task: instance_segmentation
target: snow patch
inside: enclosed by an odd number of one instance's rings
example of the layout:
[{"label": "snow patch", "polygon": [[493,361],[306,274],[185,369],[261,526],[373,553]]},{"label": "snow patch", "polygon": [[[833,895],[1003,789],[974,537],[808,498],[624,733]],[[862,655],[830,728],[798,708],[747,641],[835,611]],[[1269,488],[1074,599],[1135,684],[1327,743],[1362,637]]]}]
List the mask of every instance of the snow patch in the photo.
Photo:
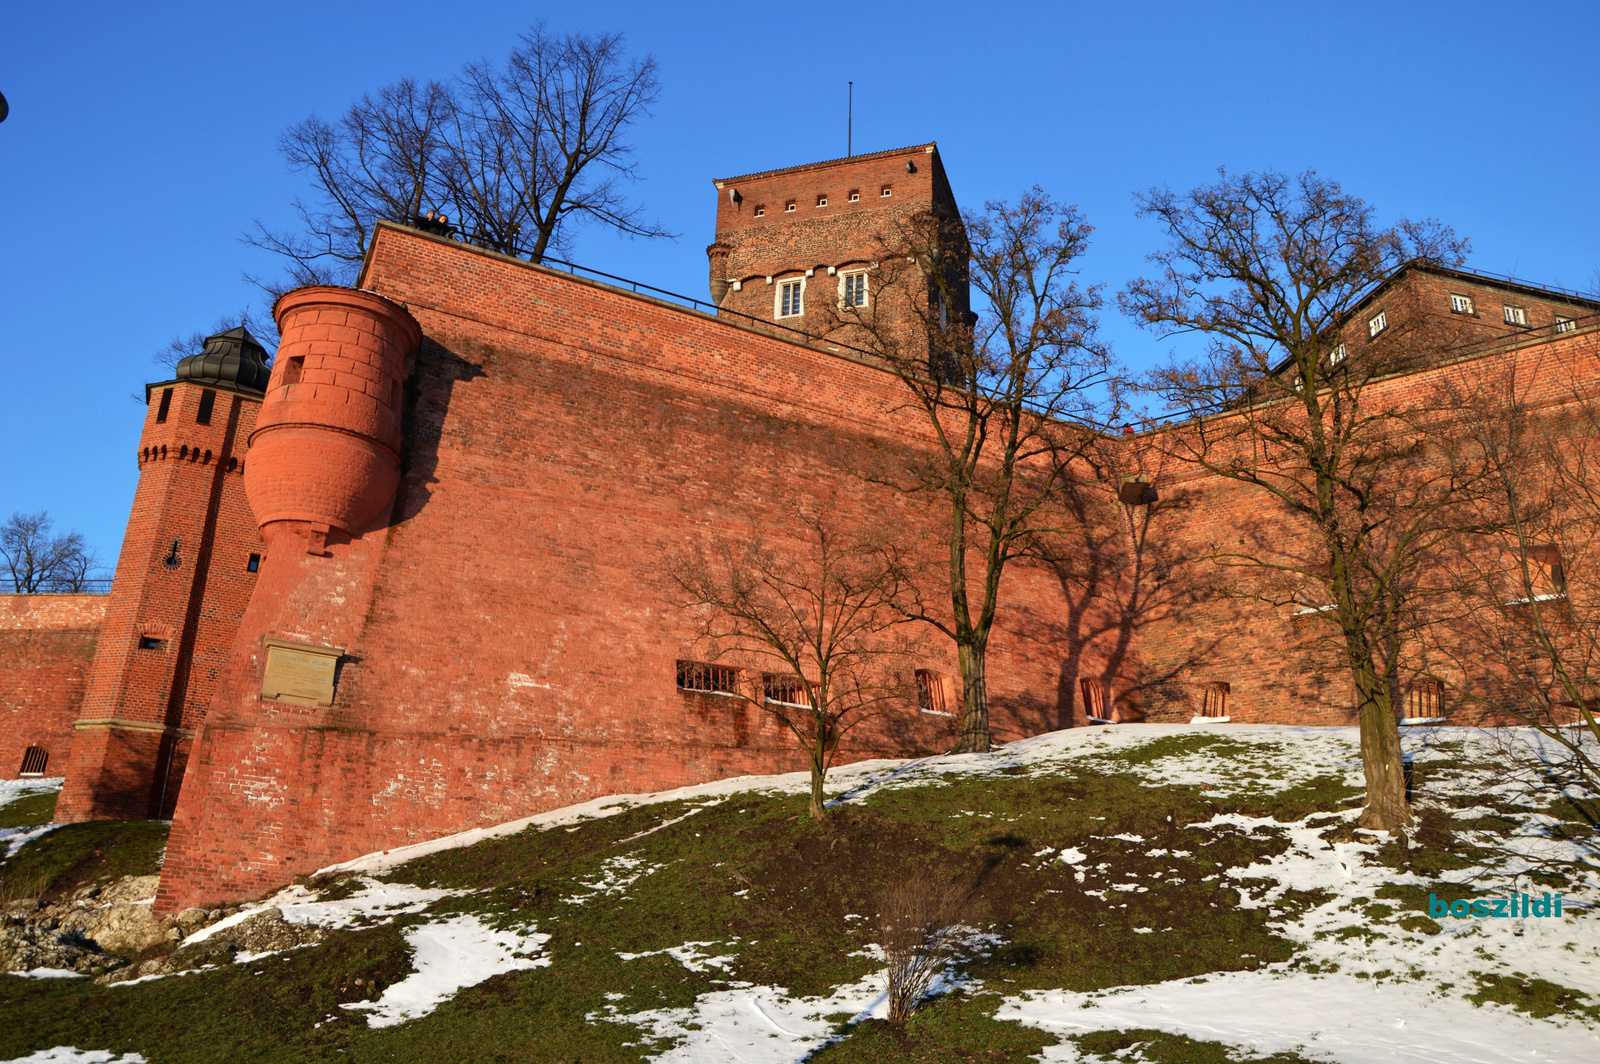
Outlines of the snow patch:
[{"label": "snow patch", "polygon": [[552,936],[528,930],[488,928],[473,915],[464,915],[408,928],[402,933],[414,950],[415,973],[387,988],[377,1001],[341,1004],[342,1009],[368,1012],[368,1027],[375,1028],[392,1026],[429,1014],[463,988],[473,986],[504,972],[549,966],[549,956],[537,956]]},{"label": "snow patch", "polygon": [[204,941],[219,932],[237,925],[257,914],[271,908],[278,908],[286,922],[335,929],[372,921],[387,922],[397,916],[419,913],[438,900],[466,892],[420,887],[404,884],[381,883],[362,876],[360,889],[349,898],[323,901],[316,892],[299,885],[292,886],[260,904],[237,912],[188,936],[181,945],[187,946]]},{"label": "snow patch", "polygon": [[107,1050],[81,1050],[74,1047],[57,1047],[51,1049],[38,1051],[26,1057],[14,1058],[1,1064],[147,1064],[146,1058],[136,1052],[119,1056]]}]

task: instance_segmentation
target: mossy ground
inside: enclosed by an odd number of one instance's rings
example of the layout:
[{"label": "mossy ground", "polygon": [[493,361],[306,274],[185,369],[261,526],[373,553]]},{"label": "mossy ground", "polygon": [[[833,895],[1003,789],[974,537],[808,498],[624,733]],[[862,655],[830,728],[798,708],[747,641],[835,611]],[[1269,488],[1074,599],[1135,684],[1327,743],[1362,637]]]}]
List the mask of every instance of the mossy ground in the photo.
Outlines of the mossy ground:
[{"label": "mossy ground", "polygon": [[[0,977],[0,1059],[58,1045],[141,1053],[158,1064],[210,1061],[484,1061],[603,1064],[639,1061],[668,1048],[622,1018],[646,1010],[685,1008],[738,980],[816,997],[882,967],[862,950],[876,935],[876,898],[909,869],[924,867],[974,886],[967,923],[1000,934],[1004,943],[966,962],[967,989],[934,1000],[903,1028],[839,1015],[836,1039],[811,1058],[819,1062],[1028,1060],[1054,1039],[1039,1031],[993,1018],[1003,996],[1031,989],[1091,990],[1248,969],[1290,959],[1297,948],[1268,924],[1320,900],[1316,894],[1286,894],[1270,908],[1244,908],[1226,870],[1268,860],[1289,846],[1281,832],[1200,825],[1225,812],[1292,821],[1321,810],[1347,809],[1358,795],[1342,777],[1317,777],[1278,791],[1248,787],[1223,795],[1190,785],[1150,786],[1139,768],[1162,757],[1202,753],[1225,765],[1230,746],[1210,735],[1161,739],[1111,760],[1088,758],[1035,775],[947,776],[915,786],[880,788],[817,824],[806,819],[804,796],[754,793],[636,807],[612,816],[480,843],[413,861],[387,878],[465,892],[386,925],[335,933],[322,943],[245,963],[129,986]],[[549,935],[550,966],[499,975],[463,990],[428,1016],[380,1030],[340,1005],[374,998],[412,971],[404,928],[451,913],[469,913],[494,926],[534,926]],[[1297,1056],[1249,1057],[1222,1045],[1147,1030],[1079,1037],[1080,1051],[1109,1059],[1152,1062],[1297,1061]],[[63,829],[40,840],[34,861],[65,882],[98,844]],[[1368,907],[1379,918],[1415,920],[1417,887],[1396,888]],[[694,971],[659,950],[705,942],[704,953],[733,955],[726,967]],[[1465,856],[1442,825],[1411,861],[1445,866]],[[127,865],[146,867],[154,840],[125,825],[95,828],[124,841]],[[1556,987],[1543,997],[1566,1014],[1584,1005]],[[1071,866],[1058,858],[1065,848],[1085,855]],[[1490,1001],[1508,989],[1479,981]]]}]

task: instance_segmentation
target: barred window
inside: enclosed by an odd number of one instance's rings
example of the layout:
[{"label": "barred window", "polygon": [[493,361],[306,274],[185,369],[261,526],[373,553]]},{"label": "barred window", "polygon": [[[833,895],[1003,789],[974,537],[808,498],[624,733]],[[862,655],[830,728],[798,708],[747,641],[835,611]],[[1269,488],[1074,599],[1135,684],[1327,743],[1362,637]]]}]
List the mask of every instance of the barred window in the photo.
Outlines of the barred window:
[{"label": "barred window", "polygon": [[699,662],[680,660],[677,664],[677,688],[683,691],[725,695],[738,695],[738,670],[731,667]]},{"label": "barred window", "polygon": [[1084,677],[1079,679],[1085,713],[1090,720],[1101,722],[1111,722],[1110,703],[1109,693],[1105,685],[1099,679]]},{"label": "barred window", "polygon": [[48,750],[42,746],[32,745],[25,750],[19,775],[24,776],[42,776],[45,772],[49,758]]},{"label": "barred window", "polygon": [[798,678],[792,675],[767,673],[763,675],[763,693],[765,702],[807,708],[811,708],[804,683]]},{"label": "barred window", "polygon": [[1435,720],[1444,718],[1444,686],[1440,680],[1433,678],[1424,678],[1414,681],[1410,686],[1407,699],[1407,718],[1413,720]]},{"label": "barred window", "polygon": [[1227,682],[1219,681],[1208,683],[1203,690],[1202,699],[1201,716],[1219,718],[1228,716],[1228,698],[1231,692],[1231,685]]},{"label": "barred window", "polygon": [[936,715],[949,716],[953,715],[947,678],[930,670],[918,669],[915,673],[915,683],[918,707],[921,712]]}]

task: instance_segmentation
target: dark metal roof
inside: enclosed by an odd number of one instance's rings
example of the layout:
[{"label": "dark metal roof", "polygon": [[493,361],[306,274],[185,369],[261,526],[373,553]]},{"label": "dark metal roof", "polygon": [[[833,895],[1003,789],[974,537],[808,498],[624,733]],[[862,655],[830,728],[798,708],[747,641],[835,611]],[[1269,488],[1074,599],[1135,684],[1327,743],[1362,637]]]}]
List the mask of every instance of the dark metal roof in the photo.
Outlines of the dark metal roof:
[{"label": "dark metal roof", "polygon": [[177,365],[175,379],[201,383],[217,383],[243,392],[264,395],[270,375],[265,348],[242,326],[206,338],[202,353],[183,358]]}]

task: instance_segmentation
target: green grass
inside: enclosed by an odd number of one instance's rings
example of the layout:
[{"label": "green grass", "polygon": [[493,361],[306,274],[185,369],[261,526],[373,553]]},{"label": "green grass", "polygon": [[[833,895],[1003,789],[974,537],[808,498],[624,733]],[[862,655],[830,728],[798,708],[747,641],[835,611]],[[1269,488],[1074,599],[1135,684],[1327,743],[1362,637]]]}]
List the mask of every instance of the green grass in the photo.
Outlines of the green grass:
[{"label": "green grass", "polygon": [[[934,1001],[903,1027],[835,1015],[836,1039],[812,1058],[816,1062],[1027,1061],[1055,1038],[993,1017],[1003,996],[1031,990],[1089,991],[1257,968],[1294,957],[1294,946],[1268,925],[1327,900],[1322,894],[1287,892],[1270,908],[1243,908],[1227,870],[1269,860],[1289,847],[1284,831],[1195,826],[1228,811],[1285,821],[1348,807],[1358,793],[1338,778],[1315,778],[1288,790],[1209,795],[1192,786],[1147,786],[1136,765],[1199,752],[1224,761],[1249,745],[1206,735],[1159,738],[1112,761],[1090,756],[1047,775],[945,776],[921,786],[884,786],[816,825],[805,817],[805,797],[758,794],[634,807],[611,817],[488,841],[413,861],[386,878],[464,892],[386,926],[333,933],[317,946],[133,986],[0,978],[0,1060],[57,1045],[140,1053],[156,1063],[461,1060],[550,1064],[636,1062],[669,1047],[619,1018],[649,1009],[684,1008],[738,980],[817,997],[882,967],[859,951],[876,937],[876,898],[911,869],[928,868],[973,887],[966,923],[1001,934],[1004,944],[963,964],[968,987]],[[452,913],[470,913],[496,927],[535,925],[550,936],[547,967],[503,974],[464,990],[428,1016],[378,1031],[340,1004],[373,999],[412,970],[405,927]],[[166,827],[102,822],[65,827],[24,847],[13,863],[61,891],[93,878],[155,869]],[[1083,1034],[1077,1047],[1092,1058],[1172,1064],[1253,1061],[1296,1064],[1298,1056],[1248,1057],[1226,1046],[1150,1030]],[[1425,909],[1426,888],[1390,886],[1351,920],[1404,924]],[[736,955],[727,969],[695,972],[659,951],[689,942],[710,942],[704,953]],[[1441,868],[1467,855],[1441,823],[1412,862]],[[1082,852],[1083,883],[1056,855],[1067,847]],[[1533,996],[1563,1010],[1586,1007],[1555,990]],[[353,880],[312,882],[332,898],[352,892]],[[1479,980],[1487,1001],[1512,989]],[[609,893],[594,887],[609,875],[622,886]],[[1327,818],[1330,837],[1344,821]]]},{"label": "green grass", "polygon": [[0,827],[35,827],[51,823],[59,793],[55,792],[29,794],[0,805]]},{"label": "green grass", "polygon": [[[63,898],[84,885],[105,884],[126,875],[152,875],[158,873],[169,830],[167,823],[156,821],[94,821],[65,825],[23,845],[14,856],[0,864],[0,880],[6,892],[18,897],[37,896],[47,903]],[[22,885],[28,886],[25,893],[17,893]]]}]

